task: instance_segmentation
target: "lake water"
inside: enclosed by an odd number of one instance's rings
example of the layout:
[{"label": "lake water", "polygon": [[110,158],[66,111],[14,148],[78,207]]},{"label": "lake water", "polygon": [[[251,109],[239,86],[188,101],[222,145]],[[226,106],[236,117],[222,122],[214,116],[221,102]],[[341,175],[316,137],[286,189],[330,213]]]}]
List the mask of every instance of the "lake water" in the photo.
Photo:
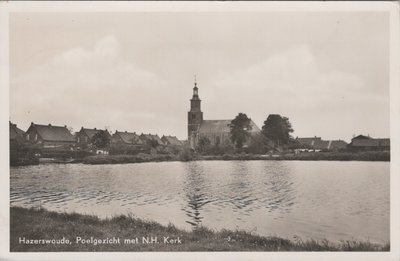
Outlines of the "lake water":
[{"label": "lake water", "polygon": [[11,206],[40,207],[61,212],[75,212],[108,217],[120,214],[130,214],[143,219],[153,220],[163,224],[171,223],[180,228],[187,229],[200,225],[215,229],[243,229],[261,235],[274,235],[291,239],[298,236],[304,239],[327,239],[333,241],[353,239],[375,242],[390,242],[390,163],[384,162],[291,161],[196,161],[194,162],[170,162],[112,165],[54,164],[11,168],[10,179]]}]

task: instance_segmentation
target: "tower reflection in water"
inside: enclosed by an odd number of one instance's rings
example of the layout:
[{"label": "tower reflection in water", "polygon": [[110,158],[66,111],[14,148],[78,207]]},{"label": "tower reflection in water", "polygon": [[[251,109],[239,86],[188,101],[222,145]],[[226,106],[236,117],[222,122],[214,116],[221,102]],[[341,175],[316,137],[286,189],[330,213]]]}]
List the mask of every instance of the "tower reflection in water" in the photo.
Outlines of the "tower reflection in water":
[{"label": "tower reflection in water", "polygon": [[185,174],[184,189],[187,200],[187,205],[182,209],[190,219],[185,221],[190,224],[194,227],[198,227],[201,223],[203,218],[204,218],[201,213],[204,206],[210,202],[208,195],[204,193],[205,189],[204,190],[205,185],[204,174],[203,176],[204,171],[201,165],[194,162],[192,164],[188,164],[184,166],[188,169]]},{"label": "tower reflection in water", "polygon": [[[292,210],[296,197],[296,193],[290,173],[290,168],[279,162],[274,164],[270,167],[266,168],[262,162],[252,162],[250,168],[248,162],[223,162],[203,164],[196,162],[191,162],[185,165],[184,188],[185,205],[182,209],[189,219],[185,221],[195,227],[205,223],[209,224],[213,224],[214,219],[234,223],[232,220],[237,220],[242,221],[244,216],[259,215],[263,213],[271,213],[267,215],[276,218],[281,218]],[[205,222],[204,218],[211,219]],[[210,215],[209,211],[215,214]]]}]

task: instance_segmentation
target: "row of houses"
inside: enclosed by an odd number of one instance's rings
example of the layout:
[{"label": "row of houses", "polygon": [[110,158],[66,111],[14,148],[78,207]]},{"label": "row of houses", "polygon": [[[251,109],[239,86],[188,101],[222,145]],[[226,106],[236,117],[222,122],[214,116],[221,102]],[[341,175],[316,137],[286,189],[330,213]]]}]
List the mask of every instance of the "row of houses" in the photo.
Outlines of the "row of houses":
[{"label": "row of houses", "polygon": [[[183,142],[174,136],[162,136],[161,138],[156,134],[136,134],[136,132],[117,131],[111,135],[108,131],[95,128],[91,129],[82,127],[79,132],[71,133],[66,126],[55,126],[51,124],[46,125],[36,124],[32,122],[26,132],[17,127],[17,125],[9,122],[10,130],[10,147],[11,151],[19,148],[20,144],[24,144],[42,152],[53,152],[51,153],[70,151],[78,151],[99,152],[106,153],[110,150],[114,150],[123,153],[136,153],[150,148],[171,147],[175,148],[183,146]],[[93,139],[98,132],[104,133],[109,139],[109,146],[105,149],[100,150],[93,145]]]},{"label": "row of houses", "polygon": [[348,143],[342,140],[324,140],[320,137],[316,137],[296,138],[296,140],[301,146],[300,150],[325,151],[340,151],[344,150],[355,151],[370,151],[377,150],[381,151],[390,150],[390,138],[373,138],[369,136],[359,135],[354,137],[353,137],[350,143]]}]

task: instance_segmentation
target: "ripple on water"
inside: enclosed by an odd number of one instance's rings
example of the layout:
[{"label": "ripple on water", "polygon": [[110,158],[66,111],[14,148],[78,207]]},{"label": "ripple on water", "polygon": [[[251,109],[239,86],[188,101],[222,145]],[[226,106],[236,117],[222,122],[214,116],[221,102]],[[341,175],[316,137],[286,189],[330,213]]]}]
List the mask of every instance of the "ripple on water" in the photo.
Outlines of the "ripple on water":
[{"label": "ripple on water", "polygon": [[79,164],[56,164],[11,168],[10,179],[10,204],[29,207],[42,206],[54,210],[96,214],[100,216],[113,216],[114,214],[133,213],[138,217],[163,222],[166,216],[179,227],[186,228],[202,225],[217,229],[227,228],[233,229],[238,228],[250,231],[256,227],[258,234],[275,235],[291,238],[296,235],[306,238],[311,237],[338,240],[356,238],[382,242],[389,240],[390,193],[389,188],[389,162],[363,162],[239,161],[207,161],[205,162],[175,162],[94,166]]}]

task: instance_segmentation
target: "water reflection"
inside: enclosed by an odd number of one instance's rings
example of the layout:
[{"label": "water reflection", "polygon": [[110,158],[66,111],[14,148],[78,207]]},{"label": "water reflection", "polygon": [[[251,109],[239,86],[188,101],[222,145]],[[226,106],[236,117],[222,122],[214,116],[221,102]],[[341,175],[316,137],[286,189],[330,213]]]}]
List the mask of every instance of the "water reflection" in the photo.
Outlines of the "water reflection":
[{"label": "water reflection", "polygon": [[213,170],[208,169],[203,163],[193,162],[185,165],[185,173],[184,188],[186,200],[185,207],[182,209],[188,218],[187,223],[196,227],[200,225],[204,219],[204,211],[216,212],[229,218],[234,217],[238,220],[243,220],[243,216],[250,216],[252,212],[257,210],[262,209],[268,212],[280,212],[275,218],[280,218],[286,213],[290,212],[295,203],[296,195],[296,190],[290,175],[291,169],[283,164],[268,166],[267,167],[263,164],[249,166],[247,162],[237,161],[224,165],[224,170],[218,171],[217,165],[209,165]]},{"label": "water reflection", "polygon": [[266,196],[262,202],[265,203],[265,206],[270,212],[279,210],[282,213],[289,213],[294,205],[296,197],[296,190],[293,182],[291,179],[291,174],[294,170],[291,170],[289,165],[282,164],[282,162],[274,162],[274,165],[268,166],[264,166],[264,175],[266,178],[263,182]]},{"label": "water reflection", "polygon": [[360,238],[388,240],[389,236],[390,197],[389,162],[317,162],[253,161],[206,161],[204,162],[174,162],[95,166],[79,164],[61,165],[56,164],[11,168],[10,179],[10,201],[12,206],[43,207],[51,210],[73,212],[98,215],[102,217],[132,213],[138,217],[157,221],[164,224],[170,222],[181,228],[186,229],[202,225],[216,229],[244,229],[249,231],[256,227],[259,234],[291,237],[295,234],[304,237],[335,239],[339,240]]},{"label": "water reflection", "polygon": [[254,200],[256,200],[253,193],[254,188],[252,188],[252,182],[249,177],[251,173],[249,168],[245,161],[238,161],[233,164],[233,168],[226,174],[232,176],[228,185],[229,190],[228,191],[230,200],[230,204],[232,204],[234,211],[239,211],[243,209],[243,212],[251,212],[251,206]]},{"label": "water reflection", "polygon": [[187,200],[187,206],[183,208],[189,220],[186,220],[186,222],[194,227],[197,227],[201,224],[203,217],[201,214],[202,209],[209,201],[206,194],[203,192],[205,187],[204,171],[200,164],[195,163],[197,162],[193,162],[185,165],[186,170],[185,173],[184,189]]}]

